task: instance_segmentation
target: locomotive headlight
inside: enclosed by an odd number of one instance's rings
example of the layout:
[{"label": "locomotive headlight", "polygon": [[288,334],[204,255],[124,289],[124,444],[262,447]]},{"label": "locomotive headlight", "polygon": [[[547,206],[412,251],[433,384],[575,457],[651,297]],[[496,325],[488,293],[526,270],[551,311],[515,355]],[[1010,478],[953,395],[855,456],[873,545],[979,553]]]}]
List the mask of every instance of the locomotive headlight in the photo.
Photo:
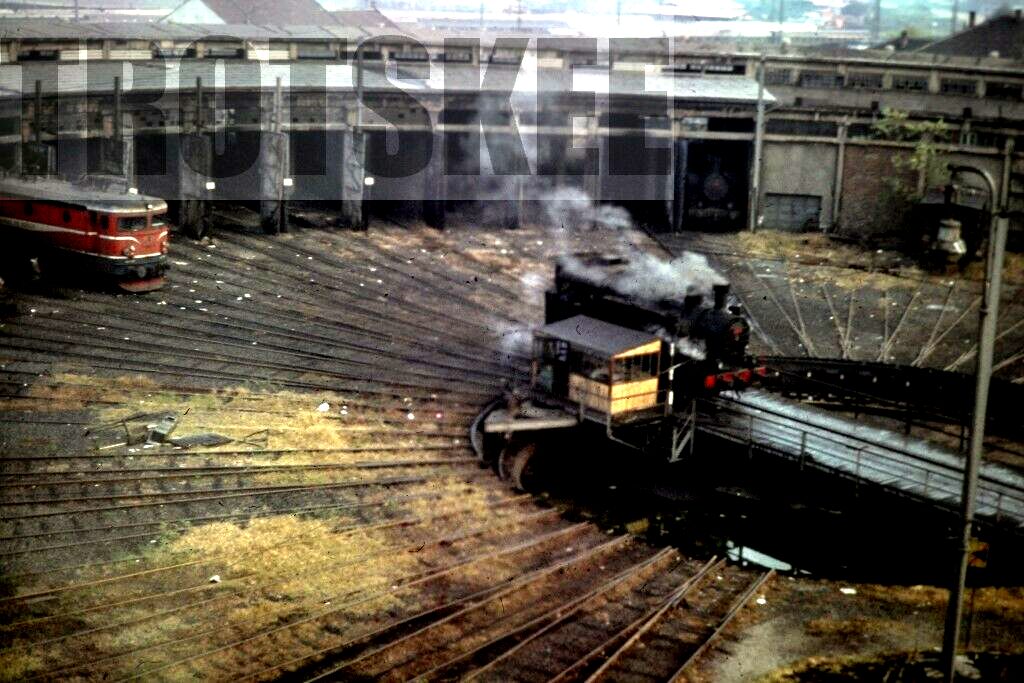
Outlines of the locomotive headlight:
[{"label": "locomotive headlight", "polygon": [[129,258],[133,258],[136,252],[135,245],[130,245],[125,247],[122,252],[125,257]]}]

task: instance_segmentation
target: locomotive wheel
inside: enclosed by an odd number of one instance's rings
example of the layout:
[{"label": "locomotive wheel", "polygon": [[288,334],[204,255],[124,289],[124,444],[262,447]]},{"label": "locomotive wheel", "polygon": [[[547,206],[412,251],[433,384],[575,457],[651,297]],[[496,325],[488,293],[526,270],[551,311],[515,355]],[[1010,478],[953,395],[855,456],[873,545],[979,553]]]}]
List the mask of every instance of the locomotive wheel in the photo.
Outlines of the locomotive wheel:
[{"label": "locomotive wheel", "polygon": [[529,461],[536,451],[536,443],[530,442],[528,443],[510,443],[501,453],[498,459],[497,470],[500,478],[511,483],[516,490],[525,491],[524,483]]}]

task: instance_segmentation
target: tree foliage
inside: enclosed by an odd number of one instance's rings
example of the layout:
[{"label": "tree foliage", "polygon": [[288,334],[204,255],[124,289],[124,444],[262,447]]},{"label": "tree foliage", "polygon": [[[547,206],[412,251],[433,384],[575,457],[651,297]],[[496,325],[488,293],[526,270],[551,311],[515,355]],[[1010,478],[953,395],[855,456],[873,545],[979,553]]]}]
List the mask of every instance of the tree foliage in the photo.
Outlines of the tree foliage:
[{"label": "tree foliage", "polygon": [[885,107],[882,117],[873,123],[873,134],[878,139],[891,141],[913,143],[912,151],[908,154],[892,154],[892,164],[897,171],[909,171],[919,178],[923,176],[923,183],[916,184],[913,188],[907,187],[902,177],[908,174],[902,172],[892,179],[893,188],[906,199],[911,201],[919,198],[919,190],[944,183],[948,180],[948,172],[940,157],[938,146],[950,139],[951,127],[942,120],[912,120],[906,112]]}]

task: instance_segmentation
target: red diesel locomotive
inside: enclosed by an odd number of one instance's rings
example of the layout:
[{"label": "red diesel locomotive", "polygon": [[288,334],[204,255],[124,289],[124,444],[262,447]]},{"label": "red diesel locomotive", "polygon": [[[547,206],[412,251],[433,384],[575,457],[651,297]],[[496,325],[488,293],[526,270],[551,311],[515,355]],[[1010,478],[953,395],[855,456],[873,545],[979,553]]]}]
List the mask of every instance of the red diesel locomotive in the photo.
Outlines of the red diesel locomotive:
[{"label": "red diesel locomotive", "polygon": [[98,279],[112,281],[122,289],[133,292],[151,291],[163,286],[167,260],[169,226],[165,220],[167,205],[163,199],[135,194],[92,189],[55,179],[0,178],[0,227],[5,241],[19,252],[44,264],[43,271],[64,272],[73,270]]}]

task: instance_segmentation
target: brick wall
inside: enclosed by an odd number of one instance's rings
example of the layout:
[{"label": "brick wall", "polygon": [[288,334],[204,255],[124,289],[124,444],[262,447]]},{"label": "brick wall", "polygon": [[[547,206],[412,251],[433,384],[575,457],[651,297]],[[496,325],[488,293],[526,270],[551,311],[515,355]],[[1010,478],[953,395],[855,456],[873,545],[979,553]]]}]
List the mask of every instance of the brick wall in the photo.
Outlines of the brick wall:
[{"label": "brick wall", "polygon": [[907,156],[907,152],[881,147],[849,145],[845,149],[844,171],[839,220],[834,230],[845,235],[868,236],[900,230],[909,204],[893,187],[893,181],[899,179],[912,191],[916,186],[916,173],[896,168],[893,163],[893,154]]}]

